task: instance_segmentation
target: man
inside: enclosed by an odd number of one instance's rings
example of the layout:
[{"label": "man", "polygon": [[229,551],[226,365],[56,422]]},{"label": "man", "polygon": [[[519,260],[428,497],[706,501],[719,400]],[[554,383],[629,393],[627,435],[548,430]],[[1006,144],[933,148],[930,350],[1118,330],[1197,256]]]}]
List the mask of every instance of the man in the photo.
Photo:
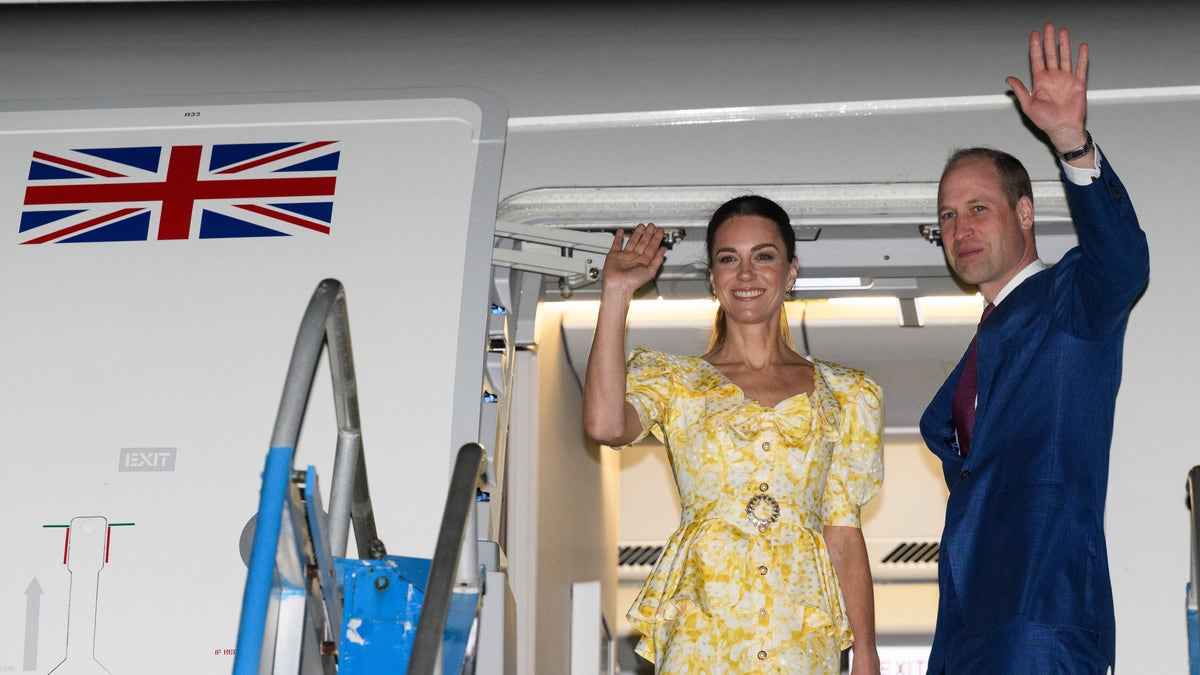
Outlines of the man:
[{"label": "man", "polygon": [[1026,118],[1044,133],[1058,156],[1080,243],[1051,268],[1038,260],[1033,229],[1034,211],[1028,176],[1018,160],[997,151],[973,149],[954,154],[943,172],[938,195],[942,242],[949,267],[963,282],[977,286],[989,305],[974,342],[930,404],[921,421],[922,436],[941,461],[950,492],[940,553],[938,618],[929,665],[930,674],[1105,673],[1114,664],[1115,622],[1103,526],[1114,404],[1120,378],[1124,331],[1131,306],[1147,282],[1149,271],[1147,244],[1125,190],[1085,129],[1087,45],[1081,45],[1074,74],[1068,32],[1049,25],[1031,35],[1032,90],[1015,77],[1007,78]]}]

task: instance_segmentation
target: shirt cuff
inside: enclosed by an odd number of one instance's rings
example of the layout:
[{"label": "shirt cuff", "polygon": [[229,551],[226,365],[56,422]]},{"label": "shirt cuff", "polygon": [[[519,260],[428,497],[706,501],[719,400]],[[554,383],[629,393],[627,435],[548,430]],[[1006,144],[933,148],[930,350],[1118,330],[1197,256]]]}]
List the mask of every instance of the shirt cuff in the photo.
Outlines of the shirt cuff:
[{"label": "shirt cuff", "polygon": [[1068,180],[1077,185],[1082,186],[1090,185],[1095,180],[1099,177],[1102,158],[1100,150],[1096,147],[1094,153],[1095,162],[1093,168],[1089,169],[1076,167],[1060,160],[1060,163]]}]

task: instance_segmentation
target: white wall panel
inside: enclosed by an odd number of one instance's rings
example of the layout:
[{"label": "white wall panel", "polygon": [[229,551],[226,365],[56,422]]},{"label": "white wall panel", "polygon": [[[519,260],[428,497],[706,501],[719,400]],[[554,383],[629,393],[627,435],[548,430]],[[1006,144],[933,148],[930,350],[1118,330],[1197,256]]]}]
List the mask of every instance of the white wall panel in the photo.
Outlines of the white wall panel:
[{"label": "white wall panel", "polygon": [[[310,295],[324,277],[338,278],[346,287],[366,453],[379,532],[393,554],[431,556],[454,449],[478,437],[488,266],[470,273],[490,249],[504,110],[483,92],[457,91],[432,100],[394,92],[351,101],[330,97],[63,103],[63,110],[23,109],[0,113],[0,219],[9,235],[0,250],[0,315],[5,317],[6,348],[0,356],[0,416],[6,465],[0,490],[6,573],[0,586],[0,672],[18,665],[46,672],[91,634],[66,634],[67,620],[95,608],[95,659],[115,673],[227,672],[231,664],[245,571],[239,552],[239,533],[257,507],[259,481],[296,332]],[[337,185],[330,196],[195,198],[193,192],[229,190],[227,177],[208,169],[216,145],[328,141],[320,174]],[[55,223],[18,231],[23,216],[66,209],[100,217],[122,207],[147,212],[145,233],[120,241],[71,241],[89,230],[35,244]],[[203,238],[212,213],[256,205],[331,200],[327,232],[247,213],[245,217],[286,236]],[[65,525],[84,515],[108,519],[107,561],[99,570],[98,597],[67,599],[73,576],[63,564]],[[321,366],[295,465],[314,464],[329,486],[336,434],[328,371]],[[138,169],[72,150],[150,147],[158,170]],[[31,165],[44,156],[82,159],[62,181],[30,177]],[[254,184],[303,176],[283,158],[237,175]],[[68,204],[39,206],[30,195],[47,183],[70,190]],[[199,173],[173,174],[182,146],[203,148]],[[177,240],[161,238],[170,225],[163,202],[187,200]],[[97,202],[136,183],[148,190],[170,182],[158,197],[136,194],[118,203]],[[89,179],[85,162],[116,176]],[[102,186],[98,198],[79,192],[86,183]],[[482,209],[471,204],[477,191],[483,193]],[[34,583],[41,590],[18,602]]]}]

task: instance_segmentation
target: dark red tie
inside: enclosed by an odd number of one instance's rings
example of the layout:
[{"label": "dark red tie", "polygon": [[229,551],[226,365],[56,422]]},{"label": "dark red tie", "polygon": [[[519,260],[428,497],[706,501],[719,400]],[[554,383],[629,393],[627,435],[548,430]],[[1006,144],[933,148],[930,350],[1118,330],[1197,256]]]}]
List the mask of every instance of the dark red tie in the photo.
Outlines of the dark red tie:
[{"label": "dark red tie", "polygon": [[[952,413],[961,455],[965,458],[969,453],[973,431],[977,393],[977,358],[976,354],[977,334],[969,346],[967,358],[958,384],[952,400]],[[993,303],[987,303],[980,319],[980,325],[987,318],[994,308]]]}]

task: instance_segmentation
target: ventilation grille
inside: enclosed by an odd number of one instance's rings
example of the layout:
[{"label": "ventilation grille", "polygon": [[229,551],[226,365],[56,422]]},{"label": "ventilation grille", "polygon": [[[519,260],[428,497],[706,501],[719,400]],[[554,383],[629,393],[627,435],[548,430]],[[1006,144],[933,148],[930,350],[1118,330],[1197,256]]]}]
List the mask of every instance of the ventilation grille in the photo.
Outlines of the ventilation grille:
[{"label": "ventilation grille", "polygon": [[883,564],[922,564],[931,563],[935,564],[938,562],[939,546],[938,542],[926,541],[924,542],[905,542],[898,545],[882,558]]},{"label": "ventilation grille", "polygon": [[650,566],[657,562],[662,553],[664,547],[660,545],[628,545],[619,547],[618,558],[618,567],[637,566]]}]

